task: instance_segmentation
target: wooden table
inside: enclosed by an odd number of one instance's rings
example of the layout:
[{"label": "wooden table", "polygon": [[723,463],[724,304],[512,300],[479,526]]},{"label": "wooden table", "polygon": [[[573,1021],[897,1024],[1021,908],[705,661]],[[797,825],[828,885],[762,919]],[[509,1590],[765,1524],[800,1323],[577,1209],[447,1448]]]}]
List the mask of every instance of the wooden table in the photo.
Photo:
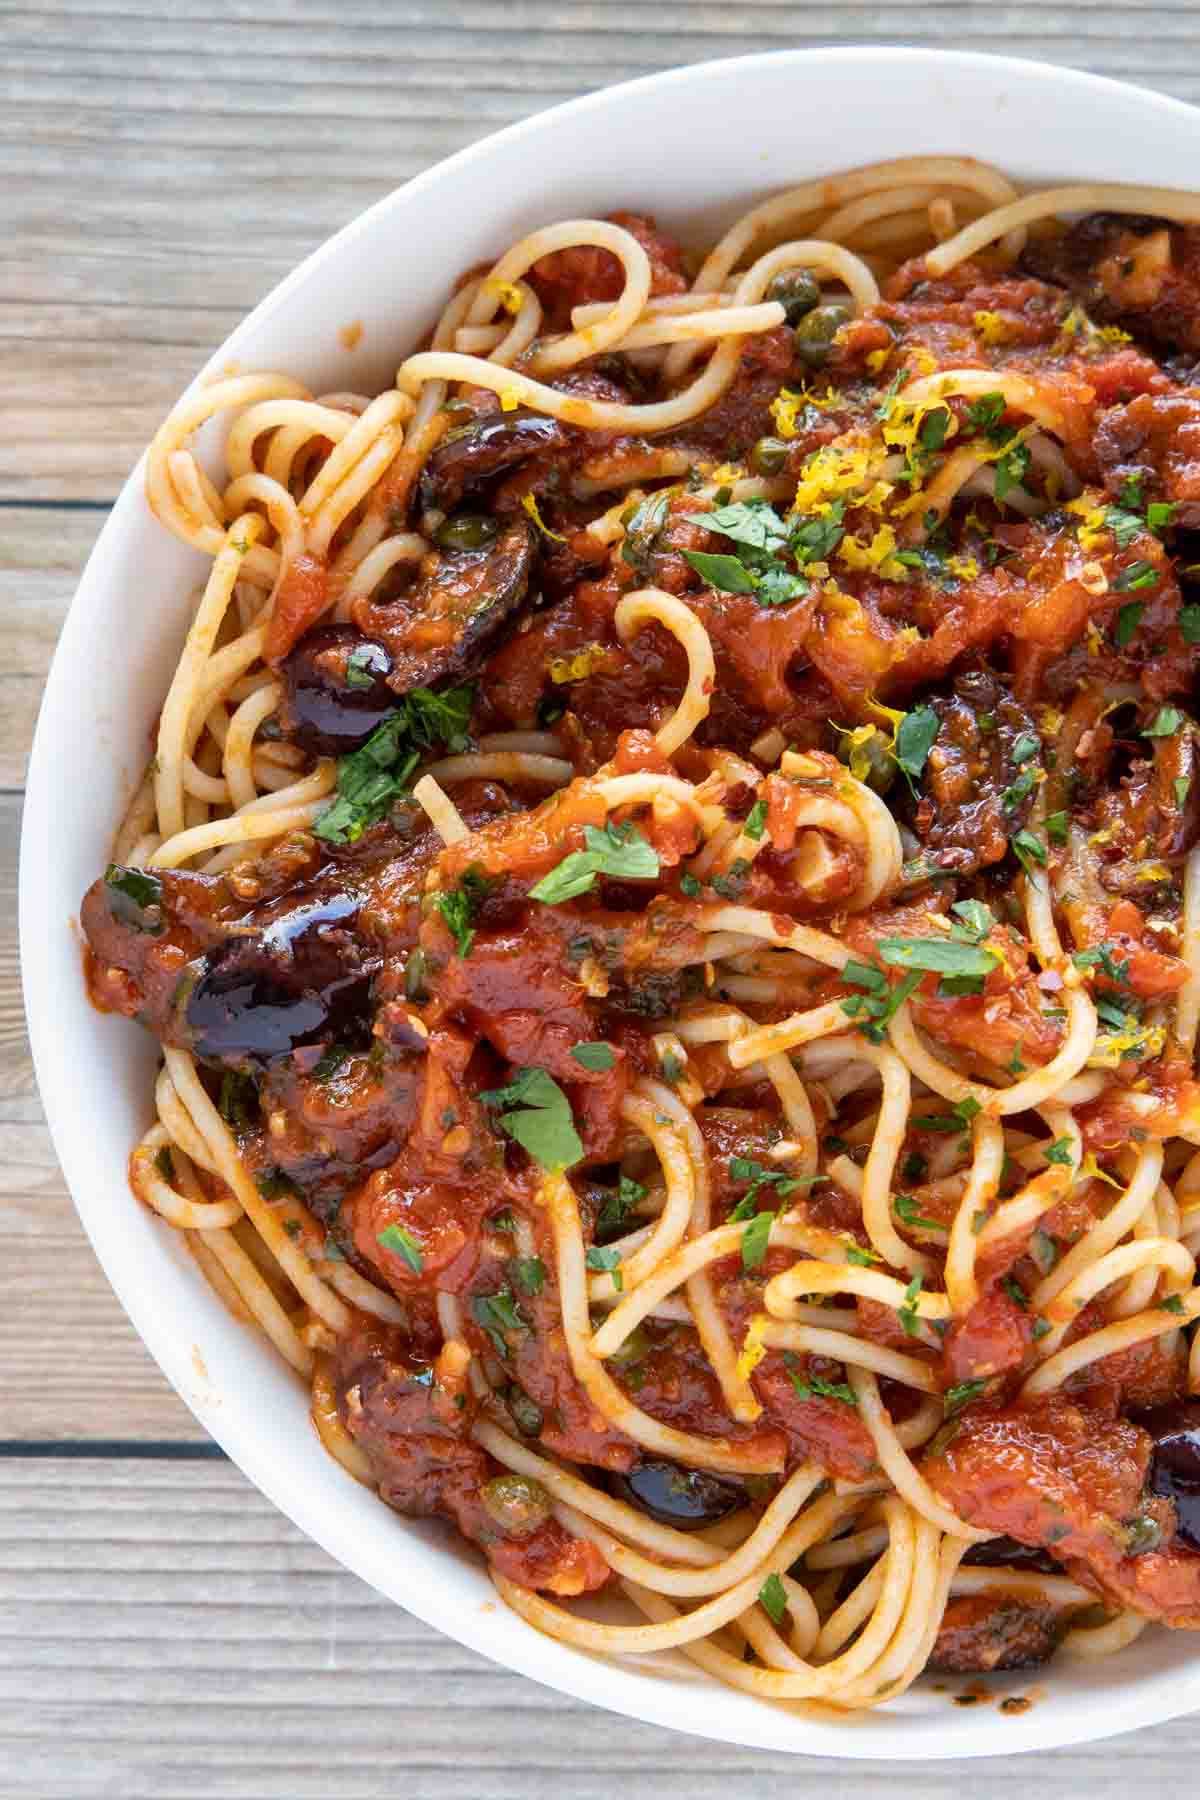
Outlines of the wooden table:
[{"label": "wooden table", "polygon": [[[804,1763],[730,1749],[617,1720],[496,1669],[383,1601],[301,1537],[203,1437],[127,1325],[79,1229],[42,1121],[24,1033],[15,934],[16,857],[24,767],[42,680],[80,567],[126,472],[194,368],[271,285],[321,239],[398,182],[479,135],[564,97],[655,69],[744,50],[843,40],[955,45],[1055,59],[1200,99],[1195,13],[1191,6],[1059,0],[1053,7],[933,0],[907,6],[592,0],[45,0],[36,8],[0,2],[0,402],[0,1165],[0,1797],[45,1800],[340,1796],[609,1799],[616,1788],[665,1800],[819,1792],[832,1778],[847,1795],[882,1794],[885,1783],[933,1797],[958,1792],[963,1768]],[[1172,1789],[1200,1747],[1200,1720],[1029,1762],[992,1763],[970,1775],[996,1797],[1023,1793],[1033,1778],[1075,1795]]]}]

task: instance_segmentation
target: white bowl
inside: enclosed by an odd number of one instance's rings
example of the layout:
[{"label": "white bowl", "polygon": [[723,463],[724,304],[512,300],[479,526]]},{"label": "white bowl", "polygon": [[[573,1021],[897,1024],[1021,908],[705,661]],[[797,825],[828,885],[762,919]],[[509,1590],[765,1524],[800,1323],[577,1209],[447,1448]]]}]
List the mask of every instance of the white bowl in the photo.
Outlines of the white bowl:
[{"label": "white bowl", "polygon": [[[482,1566],[438,1529],[402,1520],[348,1478],[322,1450],[308,1420],[306,1395],[266,1343],[230,1318],[171,1232],[133,1201],[125,1180],[129,1147],[148,1122],[155,1046],[137,1026],[97,1015],[85,997],[74,921],[82,893],[106,862],[111,838],[148,753],[150,733],[185,631],[185,597],[206,565],[150,517],[136,468],[93,550],[62,634],[44,697],[29,775],[19,898],[24,979],[36,1068],[57,1151],[96,1254],[147,1347],[203,1425],[270,1499],[343,1564],[425,1620],[509,1668],[618,1712],[724,1741],[794,1752],[866,1758],[963,1758],[1070,1744],[1158,1721],[1200,1706],[1200,1653],[1193,1637],[1152,1632],[1120,1656],[1094,1665],[1058,1662],[1036,1684],[1042,1697],[1024,1714],[958,1708],[927,1684],[884,1711],[827,1723],[790,1715],[708,1682],[683,1662],[677,1675],[597,1659],[540,1636],[497,1602]],[[624,85],[542,113],[456,155],[383,200],[310,257],[251,314],[207,366],[290,371],[318,390],[382,386],[436,315],[454,276],[543,222],[634,205],[701,242],[761,194],[852,164],[916,153],[972,153],[1023,181],[1107,179],[1185,186],[1196,179],[1200,114],[1181,103],[1094,77],[1010,59],[911,50],[851,49],[794,52],[702,64]],[[360,344],[347,352],[338,331],[359,320]]]}]

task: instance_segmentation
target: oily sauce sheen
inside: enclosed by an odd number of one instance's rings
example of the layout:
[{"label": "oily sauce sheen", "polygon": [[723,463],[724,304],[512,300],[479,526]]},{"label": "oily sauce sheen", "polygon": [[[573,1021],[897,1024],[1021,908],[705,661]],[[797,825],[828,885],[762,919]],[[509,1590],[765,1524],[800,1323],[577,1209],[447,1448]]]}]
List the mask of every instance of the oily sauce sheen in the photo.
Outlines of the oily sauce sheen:
[{"label": "oily sauce sheen", "polygon": [[[1126,1188],[1139,1146],[1192,1137],[1200,1092],[1171,1020],[1190,977],[1183,921],[1185,866],[1200,839],[1200,228],[1100,214],[1033,230],[1017,263],[991,248],[937,276],[915,255],[884,278],[879,303],[856,308],[820,270],[786,269],[765,292],[778,322],[742,338],[732,379],[704,411],[659,435],[585,427],[468,380],[451,381],[418,470],[395,464],[378,491],[392,530],[418,539],[371,587],[345,589],[337,558],[376,501],[283,577],[263,656],[280,696],[257,741],[296,753],[275,785],[340,758],[332,808],[214,868],[117,865],[90,888],[82,906],[92,996],[191,1057],[265,1203],[334,1284],[350,1328],[308,1330],[332,1423],[391,1507],[450,1521],[507,1581],[562,1601],[613,1582],[609,1561],[540,1480],[496,1460],[488,1426],[662,1526],[717,1545],[739,1517],[750,1527],[791,1475],[882,1486],[876,1433],[838,1356],[761,1337],[765,1290],[799,1252],[735,1237],[703,1277],[751,1400],[737,1415],[682,1291],[644,1316],[605,1365],[618,1399],[607,1412],[581,1382],[565,1323],[545,1176],[565,1166],[580,1218],[595,1331],[622,1294],[595,1290],[653,1230],[665,1180],[628,1110],[647,1082],[665,1084],[691,1110],[713,1228],[785,1209],[864,1269],[895,1276],[864,1225],[863,1185],[879,1092],[796,1061],[814,1096],[815,1176],[795,1179],[793,1130],[761,1063],[732,1073],[725,1038],[684,1029],[708,1008],[751,1006],[755,1027],[834,1002],[837,1029],[887,1043],[892,943],[983,948],[983,975],[918,961],[902,1000],[933,1049],[1000,1085],[1048,1065],[1068,1041],[1067,980],[1035,953],[1020,899],[1027,878],[1053,880],[1055,920],[1110,1049],[1071,1103],[1079,1177],[1007,1237],[984,1230],[992,1210],[1056,1160],[1019,1155],[1067,1129],[1023,1111],[983,1212],[969,1308],[930,1323],[919,1294],[940,1293],[973,1117],[917,1082],[890,1186],[889,1219],[928,1270],[900,1305],[864,1290],[801,1296],[802,1311],[924,1371],[916,1386],[881,1368],[878,1394],[933,1500],[977,1531],[962,1574],[998,1569],[995,1586],[950,1588],[931,1666],[974,1674],[1044,1662],[1087,1601],[1171,1626],[1200,1628],[1200,1400],[1188,1393],[1188,1321],[1087,1362],[1049,1392],[1023,1391],[1057,1318],[1030,1298]],[[644,406],[678,391],[698,370],[663,345],[597,355],[545,378],[554,391],[598,404]],[[526,273],[547,336],[572,331],[574,309],[617,304],[627,277],[610,249],[584,244],[544,255]],[[690,652],[660,619],[630,632],[621,603],[647,588],[687,605],[715,659],[694,732],[670,757],[657,740],[691,680]],[[846,773],[883,802],[901,832],[903,871],[863,908],[864,840],[836,824]],[[833,934],[861,974],[771,951],[751,966],[737,928],[701,916],[725,906]],[[720,782],[721,854],[703,850],[694,810],[670,800],[614,813],[597,795],[595,776],[629,783]],[[649,256],[651,312],[687,294],[692,263],[652,218],[613,214]],[[741,1457],[738,1473],[683,1466],[626,1431],[619,1404]],[[445,844],[413,792],[417,768],[433,769],[466,833]],[[1066,1346],[1118,1319],[1109,1284],[1066,1322]],[[904,411],[904,384],[964,368],[980,378]],[[865,1571],[818,1576],[796,1564],[829,1616]],[[197,1160],[194,1199],[219,1201],[229,1184]],[[971,474],[941,497],[939,473],[970,450]]]}]

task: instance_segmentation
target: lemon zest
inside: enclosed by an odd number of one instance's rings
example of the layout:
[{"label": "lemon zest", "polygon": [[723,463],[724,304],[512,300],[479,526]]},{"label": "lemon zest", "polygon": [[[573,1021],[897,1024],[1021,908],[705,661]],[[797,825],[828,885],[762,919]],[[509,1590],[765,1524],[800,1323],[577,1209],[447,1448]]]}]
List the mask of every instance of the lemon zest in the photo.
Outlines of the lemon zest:
[{"label": "lemon zest", "polygon": [[907,580],[909,571],[895,559],[897,541],[894,529],[889,524],[880,524],[867,544],[855,536],[846,535],[842,540],[838,551],[839,559],[852,569],[877,571],[887,579]]},{"label": "lemon zest", "polygon": [[786,439],[793,439],[797,434],[797,422],[800,412],[810,406],[819,411],[829,411],[840,403],[842,397],[830,384],[821,395],[807,385],[799,390],[782,388],[770,405],[769,410],[779,435]]},{"label": "lemon zest", "polygon": [[1016,331],[1013,323],[994,311],[981,310],[974,312],[973,319],[974,331],[984,345],[990,347],[1003,345],[1012,342]]},{"label": "lemon zest", "polygon": [[545,523],[541,516],[535,494],[529,493],[522,497],[521,506],[533,523],[540,534],[547,538],[556,542],[562,543],[566,541],[563,535],[551,530]]},{"label": "lemon zest", "polygon": [[599,643],[591,643],[570,657],[558,657],[548,663],[547,672],[554,683],[561,685],[576,682],[586,678],[605,662],[608,653],[606,647]]},{"label": "lemon zest", "polygon": [[747,1381],[754,1370],[764,1358],[767,1352],[764,1335],[771,1322],[770,1316],[764,1312],[754,1316],[747,1330],[742,1349],[737,1359],[736,1370],[739,1379]]},{"label": "lemon zest", "polygon": [[514,317],[520,312],[523,301],[520,289],[513,283],[493,278],[485,283],[486,291],[496,296],[503,310]]}]

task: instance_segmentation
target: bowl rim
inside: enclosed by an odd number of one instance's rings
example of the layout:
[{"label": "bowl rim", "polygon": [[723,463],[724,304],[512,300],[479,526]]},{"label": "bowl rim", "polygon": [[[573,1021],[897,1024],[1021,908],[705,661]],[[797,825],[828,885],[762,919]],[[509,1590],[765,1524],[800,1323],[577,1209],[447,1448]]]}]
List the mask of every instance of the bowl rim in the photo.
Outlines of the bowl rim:
[{"label": "bowl rim", "polygon": [[[247,1426],[200,1404],[144,1284],[115,1255],[115,1235],[87,1203],[87,1149],[71,1131],[69,1089],[59,1078],[68,1067],[68,1048],[56,1032],[49,998],[49,959],[39,894],[51,849],[45,824],[52,815],[56,777],[51,719],[55,689],[64,682],[82,612],[80,600],[103,567],[133,508],[142,504],[144,453],[122,486],[84,567],[60,634],[42,697],[26,780],[19,872],[20,964],[34,1067],[51,1137],[80,1221],[108,1280],[147,1350],[205,1430],[264,1495],[339,1563],[373,1586],[380,1586],[353,1544],[341,1538],[327,1508],[308,1495],[286,1489]],[[860,44],[766,51],[687,64],[598,89],[520,119],[465,146],[388,192],[314,249],[267,293],[200,368],[183,393],[188,394],[237,356],[240,346],[320,270],[414,197],[492,155],[498,147],[560,134],[574,122],[652,89],[665,96],[691,83],[753,77],[763,66],[791,62],[811,77],[823,68],[984,74],[1104,102],[1134,97],[1147,114],[1200,126],[1200,108],[1122,80],[1031,59],[972,51]],[[724,1728],[718,1715],[701,1727],[680,1720],[665,1683],[639,1677],[632,1687],[626,1666],[590,1657],[558,1655],[563,1648],[528,1626],[501,1658],[475,1614],[439,1606],[432,1583],[403,1605],[414,1615],[474,1651],[557,1692],[648,1723],[749,1748],[778,1750],[788,1754],[887,1762],[914,1754],[899,1743],[886,1749],[839,1725],[839,1741],[781,1743],[777,1736]],[[1022,1728],[968,1751],[921,1743],[921,1759],[974,1758],[1066,1747],[1179,1716],[1200,1705],[1200,1663],[1148,1677],[1144,1692],[1119,1701],[1106,1694],[1103,1718],[1078,1707],[1067,1721],[1045,1702],[1018,1722]],[[903,1737],[903,1720],[893,1717],[892,1739]]]}]

